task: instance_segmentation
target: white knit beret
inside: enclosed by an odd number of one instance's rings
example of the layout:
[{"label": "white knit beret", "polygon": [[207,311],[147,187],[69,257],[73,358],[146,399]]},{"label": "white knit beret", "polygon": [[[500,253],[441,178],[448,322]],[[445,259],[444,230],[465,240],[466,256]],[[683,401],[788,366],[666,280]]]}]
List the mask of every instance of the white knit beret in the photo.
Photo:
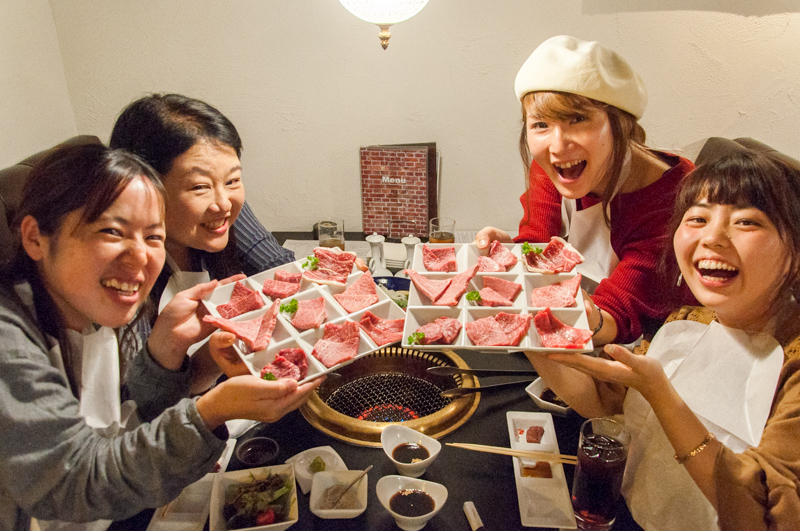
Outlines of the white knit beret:
[{"label": "white knit beret", "polygon": [[516,76],[515,87],[517,98],[521,101],[526,93],[538,91],[554,91],[571,93],[583,96],[612,105],[628,112],[640,119],[644,113],[647,103],[647,95],[646,88],[642,79],[625,59],[615,52],[604,47],[597,42],[589,42],[570,36],[563,35],[550,38],[537,47],[523,65]]}]

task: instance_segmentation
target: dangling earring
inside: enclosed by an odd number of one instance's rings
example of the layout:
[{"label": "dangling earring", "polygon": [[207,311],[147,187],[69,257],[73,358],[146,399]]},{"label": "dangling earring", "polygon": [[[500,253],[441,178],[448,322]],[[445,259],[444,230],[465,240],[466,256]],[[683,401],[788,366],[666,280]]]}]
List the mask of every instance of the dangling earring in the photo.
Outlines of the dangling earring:
[{"label": "dangling earring", "polygon": [[681,286],[682,282],[682,273],[680,273],[678,278],[676,286],[679,287]]}]

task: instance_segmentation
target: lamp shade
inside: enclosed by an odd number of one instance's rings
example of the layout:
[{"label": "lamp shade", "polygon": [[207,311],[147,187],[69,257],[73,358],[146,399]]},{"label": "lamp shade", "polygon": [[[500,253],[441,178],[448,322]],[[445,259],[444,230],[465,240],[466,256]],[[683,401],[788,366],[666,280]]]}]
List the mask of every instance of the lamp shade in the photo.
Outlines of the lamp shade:
[{"label": "lamp shade", "polygon": [[341,4],[354,15],[362,20],[382,26],[387,26],[407,20],[419,12],[428,2],[428,0],[340,0]]}]

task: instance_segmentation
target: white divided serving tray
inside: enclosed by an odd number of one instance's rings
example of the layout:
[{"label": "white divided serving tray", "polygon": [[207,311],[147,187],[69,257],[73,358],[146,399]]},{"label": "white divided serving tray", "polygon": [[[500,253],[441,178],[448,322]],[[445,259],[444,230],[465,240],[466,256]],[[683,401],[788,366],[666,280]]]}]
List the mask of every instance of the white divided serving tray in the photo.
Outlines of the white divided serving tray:
[{"label": "white divided serving tray", "polygon": [[[567,485],[562,463],[550,463],[553,478],[522,477],[521,470],[524,459],[512,456],[522,526],[530,527],[574,529],[577,527],[571,502],[570,492]],[[556,454],[560,453],[552,417],[550,413],[540,413],[507,411],[507,417],[511,449],[543,451]],[[526,443],[525,433],[530,426],[540,426],[545,429],[540,443]]]},{"label": "white divided serving tray", "polygon": [[[301,348],[306,354],[308,365],[308,373],[301,383],[315,378],[335,370],[384,346],[378,345],[361,328],[358,353],[355,358],[328,368],[311,355],[316,341],[323,337],[324,325],[329,322],[340,324],[345,321],[354,321],[358,323],[365,312],[369,311],[383,319],[403,319],[406,313],[381,289],[377,289],[378,302],[355,313],[348,313],[333,296],[342,292],[364,274],[354,266],[353,271],[348,277],[346,286],[319,285],[303,278],[298,292],[280,301],[283,305],[294,299],[302,300],[323,297],[328,317],[319,328],[304,331],[294,328],[291,323],[291,314],[278,313],[276,325],[267,348],[253,353],[241,340],[234,341],[234,347],[253,374],[259,375],[262,368],[273,361],[280,350],[288,348]],[[250,288],[260,293],[265,304],[261,309],[242,314],[231,319],[233,322],[250,320],[263,315],[274,302],[262,292],[264,279],[274,279],[275,273],[278,269],[301,274],[304,258],[257,274],[240,281]],[[235,282],[215,289],[203,302],[210,313],[215,316],[220,316],[215,306],[229,302]]]},{"label": "white divided serving tray", "polygon": [[[532,320],[527,334],[523,337],[518,346],[481,346],[472,344],[462,325],[481,318],[497,315],[499,312],[535,315],[545,308],[530,306],[531,291],[536,288],[564,281],[574,277],[576,272],[553,274],[530,273],[525,267],[521,244],[504,244],[518,259],[517,264],[505,272],[478,272],[468,285],[466,293],[482,289],[484,276],[492,276],[521,284],[523,288],[511,307],[485,307],[466,299],[466,294],[462,296],[457,306],[452,307],[432,305],[430,299],[420,293],[412,282],[410,288],[402,346],[423,350],[436,350],[458,348],[486,351],[510,352],[525,351],[578,352],[591,352],[594,347],[591,339],[580,349],[544,348]],[[475,244],[416,244],[412,268],[424,277],[439,280],[451,278],[473,266],[481,255],[487,256],[487,250],[480,251]],[[444,316],[458,319],[463,327],[452,344],[412,345],[408,343],[409,336],[422,326]],[[422,245],[433,248],[454,247],[456,253],[457,271],[449,273],[428,272],[422,262]],[[589,326],[584,307],[582,292],[579,288],[576,298],[576,305],[569,308],[551,308],[553,315],[568,326],[588,330]],[[530,244],[544,249],[547,244]]]}]

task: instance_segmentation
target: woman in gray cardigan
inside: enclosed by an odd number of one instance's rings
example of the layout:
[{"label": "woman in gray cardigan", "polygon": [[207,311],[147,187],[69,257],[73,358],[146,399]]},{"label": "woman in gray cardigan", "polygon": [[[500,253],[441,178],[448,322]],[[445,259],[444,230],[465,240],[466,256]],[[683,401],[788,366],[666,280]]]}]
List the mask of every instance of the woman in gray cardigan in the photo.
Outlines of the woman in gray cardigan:
[{"label": "woman in gray cardigan", "polygon": [[[21,242],[14,260],[3,268],[0,293],[0,433],[0,530],[28,530],[32,516],[45,528],[56,527],[59,522],[87,522],[86,529],[104,529],[110,522],[168,502],[186,486],[210,471],[223,450],[227,437],[224,421],[237,418],[273,421],[302,404],[317,383],[268,382],[249,375],[232,377],[198,398],[189,398],[189,381],[204,375],[191,374],[185,353],[188,346],[210,332],[197,317],[198,302],[218,285],[216,281],[180,293],[162,313],[142,351],[132,353],[117,345],[134,345],[138,342],[118,341],[116,330],[135,319],[164,263],[164,190],[153,170],[134,156],[95,144],[61,149],[35,168],[28,179],[15,224]],[[212,337],[210,355],[227,369],[221,347],[228,346]]]}]

